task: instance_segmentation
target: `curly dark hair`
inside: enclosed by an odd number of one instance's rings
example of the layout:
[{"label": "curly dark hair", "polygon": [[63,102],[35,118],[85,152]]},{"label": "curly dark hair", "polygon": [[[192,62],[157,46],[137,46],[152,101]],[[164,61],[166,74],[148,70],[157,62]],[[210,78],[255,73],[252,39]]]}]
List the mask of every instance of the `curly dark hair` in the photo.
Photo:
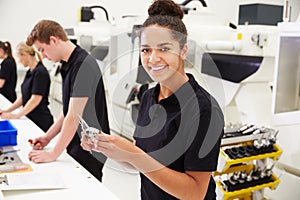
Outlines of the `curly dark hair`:
[{"label": "curly dark hair", "polygon": [[150,6],[148,10],[148,17],[145,21],[142,26],[142,28],[145,28],[152,25],[157,25],[170,29],[172,32],[173,38],[177,40],[180,44],[181,49],[187,42],[187,30],[185,25],[182,20],[184,13],[180,6],[171,0],[155,0]]}]

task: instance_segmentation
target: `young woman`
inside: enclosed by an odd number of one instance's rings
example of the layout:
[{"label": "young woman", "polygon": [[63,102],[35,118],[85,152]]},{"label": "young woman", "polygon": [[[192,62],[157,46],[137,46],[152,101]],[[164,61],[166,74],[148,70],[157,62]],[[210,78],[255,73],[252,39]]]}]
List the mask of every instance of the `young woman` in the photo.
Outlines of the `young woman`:
[{"label": "young woman", "polygon": [[92,149],[103,153],[108,157],[139,170],[141,175],[141,198],[145,200],[162,199],[166,200],[171,199],[210,199],[216,199],[215,184],[210,172],[216,170],[224,124],[223,114],[216,100],[196,82],[193,75],[184,73],[184,65],[188,50],[187,43],[187,29],[182,21],[183,13],[180,7],[171,0],[155,0],[148,10],[149,17],[143,24],[140,36],[140,48],[141,60],[144,68],[154,81],[158,82],[156,86],[144,92],[139,108],[139,113],[134,135],[135,145],[125,139],[118,136],[111,136],[100,134],[93,140],[82,137],[82,147],[88,151]]},{"label": "young woman", "polygon": [[12,54],[11,45],[8,41],[4,42],[0,41],[0,59],[4,59],[3,60],[1,64],[0,75],[0,93],[10,101],[13,102],[15,101],[17,97],[15,89],[16,88],[17,78],[17,71],[15,59],[14,59]]},{"label": "young woman", "polygon": [[[50,87],[50,78],[49,74],[47,70],[42,63],[42,60],[39,54],[35,52],[34,48],[26,45],[23,41],[17,47],[17,53],[19,58],[19,62],[26,67],[30,67],[26,74],[23,82],[21,86],[21,96],[7,109],[2,111],[1,118],[4,119],[12,119],[19,118],[25,115],[44,131],[46,132],[53,123],[53,117],[48,107],[49,103],[48,98]],[[17,113],[10,113],[20,106],[24,107]],[[39,61],[35,58],[38,57]]]}]

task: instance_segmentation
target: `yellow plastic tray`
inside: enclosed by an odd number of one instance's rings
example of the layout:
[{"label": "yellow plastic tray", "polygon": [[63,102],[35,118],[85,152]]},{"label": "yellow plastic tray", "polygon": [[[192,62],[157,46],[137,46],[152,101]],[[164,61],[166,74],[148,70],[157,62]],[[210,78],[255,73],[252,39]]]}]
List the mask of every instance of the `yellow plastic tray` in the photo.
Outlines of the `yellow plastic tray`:
[{"label": "yellow plastic tray", "polygon": [[248,157],[241,158],[235,159],[228,158],[230,157],[221,149],[220,152],[221,157],[225,160],[226,163],[223,169],[222,168],[222,172],[228,170],[232,165],[241,164],[239,163],[244,163],[255,160],[259,160],[267,158],[271,158],[271,159],[275,160],[279,159],[279,157],[282,153],[282,151],[280,147],[276,144],[274,144],[274,147],[276,151],[274,152],[262,154],[257,155]]},{"label": "yellow plastic tray", "polygon": [[276,189],[276,187],[280,182],[280,181],[276,175],[274,174],[273,173],[272,177],[274,181],[267,183],[250,187],[243,189],[230,192],[225,191],[223,188],[221,183],[217,181],[216,183],[220,190],[223,192],[224,196],[224,200],[228,199],[232,199],[243,196],[249,196],[249,192],[251,194],[252,192],[256,190],[260,190],[264,188],[268,187],[272,190]]},{"label": "yellow plastic tray", "polygon": [[239,165],[233,166],[224,171],[224,170],[221,172],[216,171],[214,172],[213,173],[214,176],[220,176],[224,174],[228,174],[238,171],[244,171],[249,174],[254,167],[254,164],[242,164],[242,163]]}]

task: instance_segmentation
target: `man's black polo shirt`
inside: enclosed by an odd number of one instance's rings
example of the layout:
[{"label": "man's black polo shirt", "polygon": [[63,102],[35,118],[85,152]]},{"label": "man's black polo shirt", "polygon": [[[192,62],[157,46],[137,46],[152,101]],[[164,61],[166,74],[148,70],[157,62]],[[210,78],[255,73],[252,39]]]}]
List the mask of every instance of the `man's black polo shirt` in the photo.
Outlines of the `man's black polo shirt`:
[{"label": "man's black polo shirt", "polygon": [[[158,102],[158,97],[160,89],[160,85],[158,84],[144,93],[139,108],[139,115],[137,121],[137,126],[134,135],[136,142],[135,144],[161,163],[170,168],[179,172],[192,171],[215,171],[217,166],[217,162],[222,134],[223,134],[224,121],[222,112],[218,104],[214,98],[197,83],[191,74],[187,74],[190,80],[182,86],[174,93],[169,97]],[[141,195],[143,200],[176,199],[159,188],[141,173]],[[211,176],[211,178],[205,199],[215,199],[215,184]]]},{"label": "man's black polo shirt", "polygon": [[[83,119],[91,126],[103,131],[104,133],[108,134],[110,133],[109,128],[106,100],[102,75],[99,67],[95,59],[79,46],[77,46],[72,53],[67,63],[62,61],[62,66],[60,72],[62,77],[63,105],[63,112],[65,117],[68,112],[70,97],[88,97],[88,101],[83,112]],[[80,139],[81,130],[79,126],[77,131],[67,148],[67,152],[97,178],[101,181],[102,173],[102,168],[106,158],[103,154],[97,152],[93,152],[93,155],[82,149]],[[74,110],[76,113],[76,108]]]},{"label": "man's black polo shirt", "polygon": [[30,119],[38,126],[44,131],[46,132],[48,129],[53,123],[53,118],[48,107],[49,103],[48,96],[49,96],[50,84],[50,78],[49,74],[47,70],[43,65],[43,64],[39,62],[35,68],[32,71],[28,70],[24,78],[23,82],[21,86],[22,100],[22,105],[25,106],[25,105],[34,94],[43,96],[41,101],[38,106],[26,115]]},{"label": "man's black polo shirt", "polygon": [[88,97],[88,101],[86,105],[84,110],[83,117],[87,122],[91,126],[95,127],[101,130],[106,133],[109,133],[109,128],[107,110],[105,93],[103,81],[101,72],[99,67],[96,61],[84,50],[81,47],[77,46],[72,53],[67,63],[62,61],[62,66],[60,70],[63,82],[62,86],[63,96],[62,94],[63,102],[63,112],[66,117],[69,107],[69,102],[71,97]]}]

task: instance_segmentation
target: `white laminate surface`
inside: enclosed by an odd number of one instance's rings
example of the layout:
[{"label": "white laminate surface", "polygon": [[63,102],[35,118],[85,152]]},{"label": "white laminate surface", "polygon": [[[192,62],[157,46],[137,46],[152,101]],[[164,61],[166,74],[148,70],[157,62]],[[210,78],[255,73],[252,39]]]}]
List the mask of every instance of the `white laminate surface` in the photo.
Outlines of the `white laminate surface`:
[{"label": "white laminate surface", "polygon": [[[44,134],[42,130],[37,127],[34,123],[24,116],[23,118],[9,121],[18,129],[17,142],[18,144],[16,148],[20,149],[18,154],[24,163],[29,163],[33,170],[33,172],[49,174],[57,173],[58,176],[61,176],[66,188],[62,189],[58,189],[16,190],[12,190],[2,191],[5,200],[23,200],[27,199],[34,200],[49,200],[66,198],[70,198],[73,200],[81,200],[92,196],[96,199],[107,200],[117,200],[118,198],[84,168],[65,152],[63,152],[56,162],[36,164],[28,160],[28,154],[32,148],[28,142],[28,139],[32,139],[42,134]],[[0,95],[0,108],[6,107],[9,103],[4,97]],[[52,141],[45,150],[52,148],[56,141]]]}]

